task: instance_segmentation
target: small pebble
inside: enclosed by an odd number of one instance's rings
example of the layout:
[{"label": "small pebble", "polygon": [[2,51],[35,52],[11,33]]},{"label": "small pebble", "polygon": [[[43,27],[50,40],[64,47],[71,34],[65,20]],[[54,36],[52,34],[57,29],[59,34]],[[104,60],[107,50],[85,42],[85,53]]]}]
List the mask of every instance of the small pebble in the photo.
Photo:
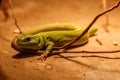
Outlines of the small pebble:
[{"label": "small pebble", "polygon": [[116,41],[112,42],[114,46],[117,46],[118,44],[118,42],[114,42]]},{"label": "small pebble", "polygon": [[21,32],[17,29],[13,31],[15,32],[14,33],[20,34],[19,33]]},{"label": "small pebble", "polygon": [[46,65],[46,69],[48,70],[51,70],[52,68],[52,66],[50,65]]},{"label": "small pebble", "polygon": [[1,52],[6,53],[10,53],[6,50],[2,50]]}]

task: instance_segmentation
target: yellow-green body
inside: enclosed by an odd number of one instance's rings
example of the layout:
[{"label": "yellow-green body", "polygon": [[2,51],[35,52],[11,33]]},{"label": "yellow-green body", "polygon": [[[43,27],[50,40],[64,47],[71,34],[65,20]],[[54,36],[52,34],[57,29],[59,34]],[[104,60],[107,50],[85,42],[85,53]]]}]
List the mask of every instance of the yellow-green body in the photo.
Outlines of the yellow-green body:
[{"label": "yellow-green body", "polygon": [[[44,55],[44,56],[48,56],[46,55],[49,54],[52,50],[53,49],[57,47],[60,47],[69,42],[77,37],[84,31],[85,27],[82,27],[78,25],[70,24],[49,24],[51,25],[47,25],[41,26],[39,27],[26,32],[23,34],[21,34],[15,37],[12,42],[12,47],[17,50],[20,51],[28,51],[26,50],[30,51],[30,50],[34,51],[41,50],[45,50]],[[97,29],[92,27],[82,38],[71,45],[72,46],[77,46],[82,45],[88,42],[89,37],[93,35],[94,35],[97,30]]]}]

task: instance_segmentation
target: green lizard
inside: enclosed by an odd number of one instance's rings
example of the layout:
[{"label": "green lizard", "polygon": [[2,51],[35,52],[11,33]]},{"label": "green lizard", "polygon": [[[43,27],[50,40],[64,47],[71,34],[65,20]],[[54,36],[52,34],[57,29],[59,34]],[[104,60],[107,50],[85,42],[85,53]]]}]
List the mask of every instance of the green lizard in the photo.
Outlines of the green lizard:
[{"label": "green lizard", "polygon": [[[34,29],[28,31],[23,33],[24,34],[20,34],[15,37],[12,42],[12,47],[17,50],[20,51],[32,51],[45,50],[43,54],[39,57],[42,59],[44,59],[52,50],[62,46],[67,43],[79,36],[83,31],[84,31],[85,27],[82,27],[78,25],[70,24],[51,24],[47,25],[44,25]],[[94,35],[97,30],[97,29],[93,27],[91,28],[90,28],[88,32],[79,40],[70,46],[77,46],[82,45],[88,42],[88,39],[89,37]]]},{"label": "green lizard", "polygon": [[[87,27],[87,28],[79,26],[80,25],[68,24],[59,24],[45,25],[35,29],[33,29],[24,33],[25,34],[20,34],[13,39],[11,46],[15,49],[21,52],[24,51],[34,51],[45,50],[43,54],[40,57],[41,60],[45,58],[53,49],[60,49],[60,47],[62,48],[70,46],[77,46],[82,45],[88,42],[89,37],[94,35],[97,30],[96,28],[92,27],[92,25],[96,22],[99,17],[113,10],[119,6],[120,2],[120,0],[116,5],[109,9],[97,15],[93,20]],[[115,50],[117,51],[101,51],[102,53],[105,52],[109,53],[114,52],[119,52],[119,50]],[[21,31],[19,27],[16,23],[16,27]],[[14,17],[15,23],[16,21],[16,20]]]}]

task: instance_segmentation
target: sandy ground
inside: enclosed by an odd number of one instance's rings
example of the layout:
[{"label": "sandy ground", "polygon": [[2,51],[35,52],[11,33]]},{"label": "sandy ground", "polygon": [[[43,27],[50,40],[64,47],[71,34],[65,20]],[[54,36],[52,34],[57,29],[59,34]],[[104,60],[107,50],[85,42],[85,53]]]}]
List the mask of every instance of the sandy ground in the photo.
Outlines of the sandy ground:
[{"label": "sandy ground", "polygon": [[[4,21],[5,16],[2,10],[0,10],[0,80],[120,80],[120,56],[119,52],[117,53],[95,53],[97,54],[91,53],[65,53],[58,55],[53,55],[47,58],[47,60],[43,63],[42,63],[38,60],[39,56],[40,55],[30,54],[20,54],[12,48],[11,47],[11,42],[14,36],[17,35],[15,32],[17,29],[14,24],[14,21],[12,17],[10,8],[7,9],[9,16],[6,21],[5,19]],[[96,15],[103,11],[102,6],[100,0],[29,0],[29,2],[26,0],[14,0],[13,5],[14,3],[14,12],[17,19],[18,23],[22,30],[22,31],[26,31],[31,29],[31,28],[39,26],[44,24],[55,23],[72,23],[80,25],[87,26]],[[98,28],[98,33],[97,31],[96,36],[90,38],[88,43],[86,45],[82,46],[72,49],[73,50],[84,50],[95,51],[112,50],[116,50],[120,49],[120,33],[119,35],[120,29],[120,25],[119,21],[120,15],[120,7],[113,11],[108,14],[109,16],[109,21],[110,25],[108,27],[109,33],[106,32],[103,27],[103,24],[105,24],[105,16],[103,16],[93,25]],[[114,5],[119,0],[112,0],[108,2],[108,7],[110,7]],[[95,41],[97,37],[102,43],[102,45]],[[98,57],[88,57],[92,55],[100,56]],[[117,42],[118,45],[113,45],[113,42]],[[87,57],[82,57],[82,56],[86,56]]]}]

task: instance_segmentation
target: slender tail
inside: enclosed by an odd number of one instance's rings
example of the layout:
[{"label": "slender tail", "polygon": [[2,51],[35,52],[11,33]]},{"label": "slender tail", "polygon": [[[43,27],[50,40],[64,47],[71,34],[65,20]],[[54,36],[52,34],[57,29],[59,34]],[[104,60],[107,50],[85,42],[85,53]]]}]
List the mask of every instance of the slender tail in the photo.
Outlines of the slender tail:
[{"label": "slender tail", "polygon": [[88,32],[90,37],[91,36],[92,36],[96,33],[97,29],[98,28],[92,27],[91,27]]}]

